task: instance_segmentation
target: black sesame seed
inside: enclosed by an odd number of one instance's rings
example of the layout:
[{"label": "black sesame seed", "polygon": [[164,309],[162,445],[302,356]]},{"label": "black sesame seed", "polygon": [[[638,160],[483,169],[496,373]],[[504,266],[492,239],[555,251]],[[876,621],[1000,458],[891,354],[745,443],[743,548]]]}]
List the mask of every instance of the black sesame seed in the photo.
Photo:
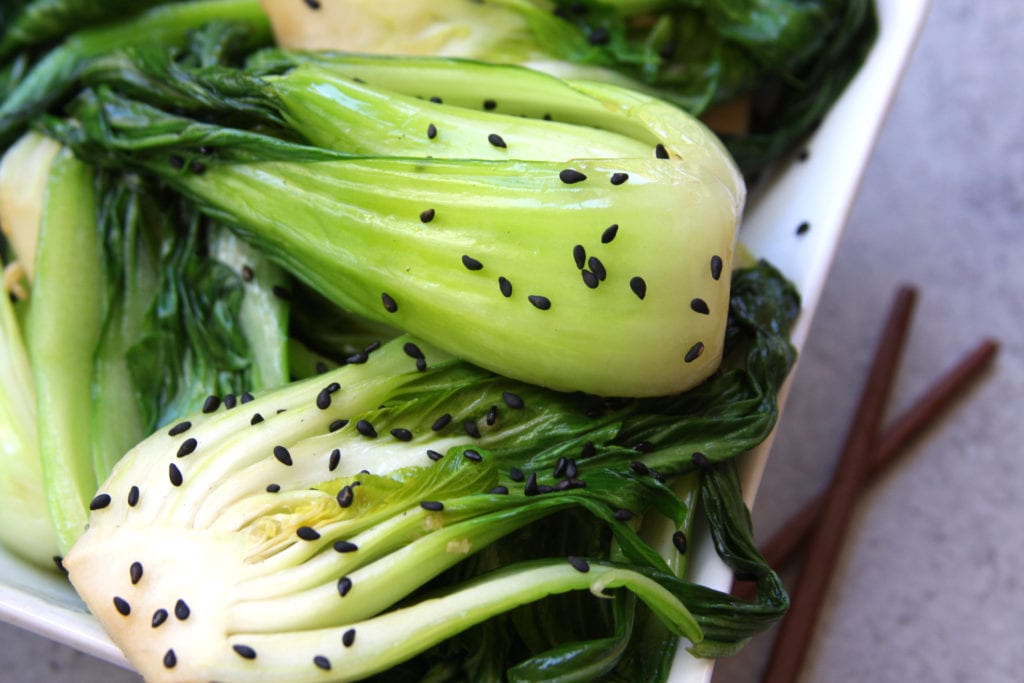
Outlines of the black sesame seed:
[{"label": "black sesame seed", "polygon": [[593,456],[596,452],[596,447],[592,441],[588,441],[583,444],[581,449],[579,457],[583,459]]},{"label": "black sesame seed", "polygon": [[588,42],[592,45],[606,45],[610,40],[610,34],[608,30],[602,27],[596,27],[590,31],[587,37]]},{"label": "black sesame seed", "polygon": [[698,341],[688,350],[684,357],[684,361],[688,363],[692,362],[698,358],[704,351],[704,344]]},{"label": "black sesame seed", "polygon": [[565,169],[559,172],[559,177],[562,182],[566,184],[574,184],[586,180],[587,176],[584,174],[574,169]]},{"label": "black sesame seed", "polygon": [[503,296],[507,298],[511,296],[512,292],[512,287],[511,283],[508,279],[503,276],[499,276],[498,281],[499,285],[499,289]]},{"label": "black sesame seed", "polygon": [[586,573],[590,571],[590,566],[588,562],[582,558],[574,556],[569,556],[567,559],[569,563],[573,568],[582,573]]},{"label": "black sesame seed", "polygon": [[551,303],[548,298],[540,295],[528,295],[528,299],[533,306],[540,310],[547,310],[551,308]]},{"label": "black sesame seed", "polygon": [[492,426],[496,423],[498,415],[498,409],[496,405],[492,405],[488,410],[485,417],[485,421],[488,426]]},{"label": "black sesame seed", "polygon": [[611,184],[616,186],[620,185],[624,183],[628,180],[628,174],[622,172],[612,173],[610,180]]},{"label": "black sesame seed", "polygon": [[195,451],[198,444],[195,438],[190,437],[181,443],[177,452],[177,457],[181,458],[191,454]]},{"label": "black sesame seed", "polygon": [[175,617],[179,620],[183,621],[188,619],[191,613],[190,608],[184,600],[180,599],[176,601],[174,609]]},{"label": "black sesame seed", "polygon": [[502,399],[510,409],[520,409],[524,408],[524,402],[522,398],[516,394],[506,391],[502,391]]},{"label": "black sesame seed", "polygon": [[430,223],[434,218],[437,212],[432,207],[421,212],[419,216],[421,222],[426,223]]},{"label": "black sesame seed", "polygon": [[163,624],[167,620],[169,615],[167,610],[161,608],[156,610],[153,615],[151,623],[152,628],[157,628]]},{"label": "black sesame seed", "polygon": [[240,656],[245,659],[251,660],[256,658],[256,651],[252,648],[248,646],[240,644],[232,645],[232,649]]},{"label": "black sesame seed", "polygon": [[235,407],[237,402],[235,394],[230,393],[225,395],[223,399],[223,403],[226,409],[230,409]]},{"label": "black sesame seed", "polygon": [[715,255],[711,257],[710,264],[710,271],[711,275],[714,280],[719,280],[723,270],[723,259],[719,256]]},{"label": "black sesame seed", "polygon": [[326,389],[322,389],[318,394],[316,400],[316,404],[319,409],[324,410],[330,407],[331,403],[331,393]]},{"label": "black sesame seed", "polygon": [[463,456],[468,460],[475,462],[482,462],[483,458],[479,452],[475,450],[471,449],[467,449],[463,452]]},{"label": "black sesame seed", "polygon": [[320,539],[320,533],[311,527],[307,526],[300,526],[296,531],[296,535],[301,539],[307,541],[314,541]]},{"label": "black sesame seed", "polygon": [[328,428],[328,432],[334,432],[339,430],[346,426],[350,422],[345,419],[339,419],[331,422]]},{"label": "black sesame seed", "polygon": [[427,364],[425,358],[419,358],[415,360],[415,364],[417,371],[422,372],[427,369]]},{"label": "black sesame seed", "polygon": [[129,570],[130,580],[133,585],[138,584],[143,576],[144,571],[142,563],[137,561],[131,564]]},{"label": "black sesame seed", "polygon": [[565,476],[567,465],[568,467],[568,459],[563,456],[560,456],[557,461],[553,469],[552,475],[556,478],[560,478]]},{"label": "black sesame seed", "polygon": [[350,484],[342,487],[336,497],[338,503],[341,508],[347,508],[351,506],[354,500],[354,492]]},{"label": "black sesame seed", "polygon": [[183,482],[183,476],[179,468],[172,462],[169,467],[169,479],[172,485],[176,487],[181,486]]},{"label": "black sesame seed", "polygon": [[613,241],[617,234],[619,226],[618,224],[612,224],[604,230],[601,236],[601,243],[607,244]]},{"label": "black sesame seed", "polygon": [[220,398],[214,395],[209,395],[205,400],[202,407],[202,413],[211,413],[215,411],[219,408],[220,404]]},{"label": "black sesame seed", "polygon": [[497,107],[497,102],[491,99],[488,99],[483,101],[483,108],[488,111],[493,110]]},{"label": "black sesame seed", "polygon": [[343,632],[342,639],[342,643],[344,647],[351,647],[354,643],[356,635],[356,630],[351,628]]},{"label": "black sesame seed", "polygon": [[802,235],[807,233],[810,229],[810,223],[807,221],[802,221],[797,227],[795,231],[797,235]]},{"label": "black sesame seed", "polygon": [[697,313],[708,315],[710,312],[708,305],[703,299],[699,298],[693,298],[690,303],[691,310]]},{"label": "black sesame seed", "polygon": [[600,283],[596,275],[592,272],[585,269],[581,271],[582,279],[585,285],[589,288],[594,289],[598,287]]},{"label": "black sesame seed", "polygon": [[646,464],[642,462],[638,461],[634,461],[630,463],[630,469],[636,474],[641,476],[645,476],[650,474],[650,470]]},{"label": "black sesame seed", "polygon": [[391,296],[386,293],[381,294],[382,303],[386,311],[393,313],[398,310],[398,304]]},{"label": "black sesame seed", "polygon": [[330,382],[325,389],[325,390],[332,394],[340,390],[341,386],[338,382]]},{"label": "black sesame seed", "polygon": [[451,421],[452,417],[450,413],[446,413],[441,416],[435,420],[431,427],[432,431],[436,432],[441,430],[445,428]]},{"label": "black sesame seed", "polygon": [[488,135],[488,142],[493,146],[500,148],[507,148],[506,144],[502,137],[496,134],[492,133]]},{"label": "black sesame seed", "polygon": [[292,297],[291,292],[286,288],[282,286],[277,285],[273,285],[271,289],[272,294],[277,298],[281,300],[286,302],[291,301]]},{"label": "black sesame seed", "polygon": [[691,454],[691,460],[695,466],[703,470],[707,470],[711,468],[711,462],[705,454],[701,452],[695,452]]},{"label": "black sesame seed", "polygon": [[345,360],[345,364],[362,364],[368,361],[368,354],[361,351],[349,356]]},{"label": "black sesame seed", "polygon": [[672,534],[672,543],[680,554],[685,554],[687,550],[687,536],[681,529]]},{"label": "black sesame seed", "polygon": [[509,475],[511,480],[518,482],[523,482],[525,478],[524,474],[520,469],[516,467],[511,467]]},{"label": "black sesame seed", "polygon": [[402,428],[395,428],[390,431],[392,436],[401,441],[406,442],[411,441],[413,437],[412,431]]},{"label": "black sesame seed", "polygon": [[254,400],[254,396],[249,392],[245,390],[240,396],[239,402],[242,404],[246,404]]},{"label": "black sesame seed", "polygon": [[463,422],[463,429],[467,435],[473,438],[480,438],[481,436],[477,422],[474,420],[467,420]]},{"label": "black sesame seed", "polygon": [[629,510],[624,508],[620,508],[615,511],[613,517],[618,521],[623,522],[630,521],[633,517],[633,512]]},{"label": "black sesame seed", "polygon": [[573,247],[573,257],[577,268],[580,269],[584,267],[586,259],[586,251],[582,244],[578,244]]},{"label": "black sesame seed", "polygon": [[105,508],[111,503],[111,495],[103,493],[94,497],[90,503],[89,509],[93,511]]},{"label": "black sesame seed", "polygon": [[255,413],[252,417],[250,421],[250,425],[255,425],[260,423],[264,420],[263,416],[259,413]]},{"label": "black sesame seed", "polygon": [[474,258],[467,255],[463,255],[461,259],[463,264],[468,270],[475,271],[481,270],[483,268],[483,264],[478,260]]},{"label": "black sesame seed", "polygon": [[438,461],[443,458],[443,454],[437,451],[433,450],[427,450],[426,453],[429,458],[433,461]]},{"label": "black sesame seed", "polygon": [[575,459],[568,459],[566,468],[564,473],[566,477],[570,479],[574,479],[578,475],[578,470],[577,465]]},{"label": "black sesame seed", "polygon": [[649,453],[654,450],[654,446],[651,442],[647,441],[640,441],[632,446],[632,450],[642,453]]},{"label": "black sesame seed", "polygon": [[662,143],[658,143],[655,148],[655,154],[656,158],[661,159],[669,159],[669,154],[667,150]]},{"label": "black sesame seed", "polygon": [[430,96],[429,101],[433,103],[439,104],[443,103],[442,99],[440,97],[436,96]]},{"label": "black sesame seed", "polygon": [[430,139],[435,139],[437,135],[437,130],[436,126],[432,123],[430,123],[427,128],[427,137]]},{"label": "black sesame seed", "polygon": [[131,608],[129,603],[124,599],[120,597],[115,596],[113,599],[113,603],[115,608],[120,615],[125,616],[129,616],[131,612]]},{"label": "black sesame seed", "polygon": [[181,434],[185,432],[190,429],[192,425],[190,421],[183,421],[176,424],[168,431],[168,435],[172,436],[176,436]]},{"label": "black sesame seed", "polygon": [[603,281],[607,278],[607,273],[603,263],[596,257],[590,257],[588,260],[588,265],[590,269],[597,278],[598,280]]},{"label": "black sesame seed", "polygon": [[348,541],[342,540],[334,542],[333,547],[336,552],[343,553],[353,552],[358,550],[358,546],[354,543]]},{"label": "black sesame seed", "polygon": [[376,438],[378,435],[376,431],[370,422],[364,419],[360,419],[356,424],[357,431],[363,436],[369,438]]},{"label": "black sesame seed", "polygon": [[313,659],[314,665],[323,670],[331,670],[331,664],[328,658],[322,655],[316,655]]},{"label": "black sesame seed", "polygon": [[243,265],[241,272],[242,279],[246,282],[250,282],[254,279],[255,275],[254,271],[251,266],[247,265]]},{"label": "black sesame seed", "polygon": [[175,667],[177,663],[177,658],[175,653],[173,649],[168,649],[163,658],[163,664],[166,668],[170,669]]},{"label": "black sesame seed", "polygon": [[336,448],[332,450],[329,459],[329,471],[335,471],[340,463],[341,453],[340,449]]},{"label": "black sesame seed", "polygon": [[319,10],[321,8],[321,4],[320,0],[304,0],[306,5],[311,9],[315,10]]},{"label": "black sesame seed", "polygon": [[406,355],[413,358],[423,358],[424,356],[423,352],[415,343],[411,342],[406,342],[403,346],[403,350]]},{"label": "black sesame seed", "polygon": [[646,282],[641,276],[635,276],[630,279],[629,285],[632,291],[639,299],[643,300],[646,295]]},{"label": "black sesame seed", "polygon": [[127,500],[129,507],[135,507],[139,501],[140,495],[140,490],[138,486],[133,485],[130,489],[128,495]]},{"label": "black sesame seed", "polygon": [[524,495],[531,496],[536,495],[541,492],[537,483],[537,478],[536,473],[531,473],[524,486]]},{"label": "black sesame seed", "polygon": [[278,461],[287,466],[291,466],[293,463],[289,450],[285,447],[281,445],[276,445],[273,449],[273,455]]},{"label": "black sesame seed", "polygon": [[434,512],[441,511],[444,509],[443,503],[438,501],[421,501],[420,506],[425,510]]},{"label": "black sesame seed", "polygon": [[275,483],[271,483],[266,486],[266,492],[271,493],[278,493],[281,489],[280,485]]},{"label": "black sesame seed", "polygon": [[498,495],[505,495],[509,493],[509,489],[503,485],[499,485],[491,489],[490,493]]},{"label": "black sesame seed", "polygon": [[804,149],[799,152],[797,156],[797,160],[801,162],[807,161],[810,155],[809,149]]}]

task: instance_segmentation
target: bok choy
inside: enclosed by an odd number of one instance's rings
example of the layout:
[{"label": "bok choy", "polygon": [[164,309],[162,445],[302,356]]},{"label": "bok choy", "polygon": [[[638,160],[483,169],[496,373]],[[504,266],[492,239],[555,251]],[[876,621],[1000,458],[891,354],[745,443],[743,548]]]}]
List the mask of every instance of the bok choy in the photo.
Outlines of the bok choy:
[{"label": "bok choy", "polygon": [[[51,130],[83,158],[144,170],[182,191],[278,261],[295,276],[343,308],[409,332],[457,356],[507,376],[561,390],[624,396],[658,396],[691,388],[711,374],[721,360],[733,248],[745,194],[743,182],[725,150],[701,123],[678,109],[647,96],[606,85],[562,81],[518,67],[443,60],[281,55],[274,53],[245,73],[169,66],[151,78],[153,103],[212,115],[250,117],[282,130],[280,138],[209,124],[130,99],[113,90],[118,81],[80,96],[71,121],[55,123]],[[286,132],[315,144],[299,145],[282,139]],[[141,95],[136,73],[129,73],[128,88]],[[138,71],[154,67],[141,57]]]},{"label": "bok choy", "polygon": [[861,65],[878,32],[873,0],[763,0],[755,3],[730,0],[554,0],[490,0],[486,3],[457,0],[335,0],[302,7],[289,0],[262,0],[279,44],[291,48],[396,54],[448,56],[521,64],[562,77],[603,81],[657,95],[707,119],[721,134],[745,175],[750,178],[790,151],[817,125]]},{"label": "bok choy", "polygon": [[[772,419],[747,427],[794,357],[782,334],[795,312],[795,296],[773,270],[765,266],[736,274],[761,286],[740,286],[731,352],[761,354],[767,362],[721,374],[737,401],[610,401],[584,394],[563,394],[508,379],[454,359],[426,342],[403,336],[371,351],[368,359],[261,395],[244,405],[191,414],[147,438],[120,461],[92,502],[89,529],[64,560],[70,577],[92,611],[147,680],[356,680],[388,669],[416,654],[445,658],[436,646],[483,620],[551,594],[582,590],[599,595],[618,587],[634,592],[663,624],[669,637],[685,636],[700,653],[725,653],[778,617],[786,602],[777,579],[753,551],[745,511],[727,461],[765,437]],[[640,522],[663,516],[689,534],[697,502],[667,487],[663,473],[692,472],[688,487],[703,498],[729,561],[764,584],[760,603],[744,603],[682,581],[638,533]],[[495,541],[544,525],[573,510],[585,514],[575,533],[550,556],[542,542],[487,552]],[[490,666],[508,667],[523,655],[522,672],[555,654],[521,653],[522,643],[495,653]],[[718,433],[718,449],[707,455],[693,451],[693,430]],[[670,435],[658,443],[633,441],[649,429]],[[587,607],[598,624],[610,617],[598,600]],[[621,665],[626,646],[602,665],[607,673]],[[594,655],[579,643],[579,660]]]}]

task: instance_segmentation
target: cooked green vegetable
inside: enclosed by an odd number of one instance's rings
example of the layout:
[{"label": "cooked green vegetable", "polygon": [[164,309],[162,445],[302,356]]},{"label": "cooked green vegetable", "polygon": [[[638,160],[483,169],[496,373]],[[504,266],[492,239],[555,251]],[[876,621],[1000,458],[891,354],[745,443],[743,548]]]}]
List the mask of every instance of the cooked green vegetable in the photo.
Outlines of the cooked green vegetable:
[{"label": "cooked green vegetable", "polygon": [[[454,359],[427,343],[405,336],[372,350],[367,360],[259,396],[244,406],[193,414],[147,438],[120,461],[93,501],[89,529],[64,560],[71,579],[92,611],[147,680],[356,680],[429,650],[423,666],[450,653],[450,637],[487,618],[555,593],[625,587],[636,593],[675,636],[684,635],[700,653],[725,652],[766,626],[785,609],[785,597],[774,575],[757,557],[735,479],[693,455],[683,438],[634,450],[632,424],[683,424],[737,437],[707,457],[710,462],[732,458],[768,434],[770,423],[755,434],[744,425],[759,407],[753,398],[778,375],[730,370],[732,406],[678,401],[606,401],[588,395],[558,393],[501,377]],[[640,521],[664,516],[688,534],[696,507],[669,488],[649,464],[662,461],[662,470],[700,472],[687,480],[691,492],[698,488],[727,562],[759,578],[764,588],[759,603],[748,604],[680,580],[637,532]],[[737,274],[769,285],[762,294],[741,286],[745,311],[732,345],[737,354],[754,347],[782,367],[792,363],[792,350],[778,339],[791,322],[795,298],[776,273],[765,267]],[[614,670],[630,650],[628,641],[600,664],[594,658],[597,644],[549,647],[542,631],[528,637],[541,645],[517,671],[563,669],[588,661],[603,672]],[[558,528],[547,522],[577,510],[576,540],[493,544],[496,540],[533,530],[540,538]],[[636,605],[589,604],[590,625],[634,619]],[[488,667],[511,668],[524,644],[499,648]],[[617,637],[633,641],[628,628]]]},{"label": "cooked green vegetable", "polygon": [[[183,44],[189,33],[210,22],[225,21],[245,27],[250,47],[265,45],[269,39],[269,25],[256,0],[198,0],[193,2],[181,2],[155,7],[129,19],[76,31],[32,66],[5,95],[0,105],[0,147],[9,144],[33,118],[38,116],[68,93],[81,70],[94,58],[122,46],[139,45],[158,46],[167,49]],[[4,30],[4,38],[17,42],[19,25],[16,21],[9,31]]]},{"label": "cooked green vegetable", "polygon": [[7,291],[2,290],[0,296],[0,420],[0,502],[0,542],[27,559],[41,565],[49,564],[59,550],[43,492],[44,486],[37,441],[35,384],[16,313]]},{"label": "cooked green vegetable", "polygon": [[[283,72],[260,77],[231,70],[224,74],[167,67],[164,87],[155,87],[152,97],[197,110],[255,115],[259,110],[320,147],[294,145],[275,138],[173,115],[102,89],[80,98],[75,120],[51,129],[85,158],[142,168],[190,195],[320,293],[350,311],[398,327],[463,358],[503,374],[553,388],[622,396],[663,395],[691,388],[712,373],[721,359],[733,246],[744,197],[743,183],[722,146],[699,122],[674,107],[642,95],[607,85],[563,82],[522,68],[432,59],[279,56],[275,52],[256,68]],[[482,103],[499,82],[507,93],[492,111]]]},{"label": "cooked green vegetable", "polygon": [[[286,303],[271,293],[287,282],[277,268],[225,229],[214,225],[177,199],[161,202],[137,177],[97,173],[44,135],[28,134],[7,152],[0,167],[0,219],[21,269],[26,273],[27,309],[20,324],[11,317],[4,336],[11,382],[4,399],[20,402],[3,410],[10,434],[1,471],[14,500],[35,496],[23,509],[36,511],[47,500],[61,550],[67,550],[84,529],[88,505],[96,488],[123,453],[158,426],[201,405],[206,396],[281,385],[289,380],[287,368]],[[36,560],[58,554],[40,533],[38,544],[24,537],[13,523],[9,545]],[[22,333],[31,363],[31,382],[19,375]],[[34,410],[24,408],[24,401],[35,398]],[[245,282],[244,270],[260,274]],[[45,485],[40,485],[35,472],[41,468]]]},{"label": "cooked green vegetable", "polygon": [[448,0],[435,1],[335,0],[313,9],[298,7],[289,0],[262,0],[280,44],[292,48],[465,57],[494,62],[523,64],[561,77],[595,79],[650,92],[700,116],[722,103],[742,102],[750,117],[744,130],[725,130],[725,141],[746,176],[751,176],[791,150],[819,122],[862,63],[875,38],[877,23],[872,0],[688,0],[684,3],[667,0],[492,0],[482,3]]},{"label": "cooked green vegetable", "polygon": [[36,46],[64,37],[86,25],[120,19],[167,0],[106,0],[99,2],[92,0],[18,0],[5,2],[5,8],[0,14],[0,24],[4,27],[0,39],[0,59],[14,51]]},{"label": "cooked green vegetable", "polygon": [[45,483],[45,493],[61,549],[66,550],[86,527],[87,505],[98,483],[92,454],[90,420],[92,357],[101,334],[103,278],[102,236],[95,221],[90,219],[96,212],[93,169],[74,158],[67,150],[62,150],[53,160],[45,183],[26,337],[36,387],[39,448]]},{"label": "cooked green vegetable", "polygon": [[[71,547],[63,563],[87,605],[147,680],[666,680],[682,635],[697,656],[728,655],[786,611],[786,592],[756,550],[732,459],[764,440],[777,420],[776,394],[795,358],[786,336],[800,306],[791,286],[767,264],[733,271],[733,249],[746,189],[725,147],[696,119],[654,96],[671,60],[663,42],[697,30],[718,8],[643,0],[558,6],[515,0],[486,3],[374,3],[378,17],[404,7],[403,26],[446,39],[461,31],[458,18],[439,33],[433,18],[453,10],[488,30],[462,33],[467,50],[493,50],[514,61],[557,61],[617,83],[646,83],[639,92],[580,78],[565,81],[515,66],[432,58],[387,58],[266,48],[270,31],[254,0],[92,5],[75,0],[33,0],[0,7],[0,145],[24,134],[0,165],[0,211],[7,284],[21,300],[0,310],[0,492],[25,504],[0,522],[47,508],[58,537],[43,543],[5,530],[0,540],[39,563]],[[778,25],[762,25],[687,43],[690,65],[708,69],[696,90],[673,95],[697,112],[762,67],[800,77],[780,43],[831,21],[814,8],[775,0]],[[702,513],[725,564],[758,582],[758,601],[748,603],[687,581],[686,541]],[[335,11],[340,3],[298,3],[295,14]],[[736,70],[726,78],[702,60],[709,55]],[[766,53],[730,60],[760,40]],[[44,53],[72,25],[76,33]],[[798,59],[816,60],[809,42]]]}]

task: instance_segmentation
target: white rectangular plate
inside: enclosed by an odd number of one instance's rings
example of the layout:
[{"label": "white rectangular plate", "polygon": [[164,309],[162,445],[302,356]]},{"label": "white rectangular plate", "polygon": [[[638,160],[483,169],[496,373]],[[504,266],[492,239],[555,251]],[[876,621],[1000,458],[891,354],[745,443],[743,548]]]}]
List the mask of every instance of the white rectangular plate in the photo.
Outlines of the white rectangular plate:
[{"label": "white rectangular plate", "polygon": [[[796,284],[803,298],[803,311],[792,338],[799,349],[803,345],[858,185],[925,17],[930,0],[877,0],[880,28],[878,41],[861,71],[806,146],[810,156],[804,161],[794,160],[782,167],[751,196],[741,238],[754,255],[768,259]],[[22,562],[0,548],[0,619],[113,663],[127,666],[124,658],[85,609],[69,584],[54,572],[46,572]],[[719,562],[705,533],[694,539],[693,580],[726,591],[731,583],[731,572]],[[709,661],[695,659],[681,649],[673,666],[672,683],[696,683],[710,680],[712,667]],[[743,460],[742,475],[748,502],[752,502],[770,448],[767,442]],[[812,227],[798,236],[796,227],[806,221]]]}]

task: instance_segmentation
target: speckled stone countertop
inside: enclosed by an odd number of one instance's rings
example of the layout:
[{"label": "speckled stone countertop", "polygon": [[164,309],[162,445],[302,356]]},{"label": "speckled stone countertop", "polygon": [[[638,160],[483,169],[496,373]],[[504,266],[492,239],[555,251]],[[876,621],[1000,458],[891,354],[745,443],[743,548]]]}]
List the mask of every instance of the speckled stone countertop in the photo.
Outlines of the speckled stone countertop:
[{"label": "speckled stone countertop", "polygon": [[[1024,4],[1019,0],[934,0],[921,39],[861,187],[816,317],[753,514],[759,538],[767,538],[802,502],[824,486],[837,459],[874,346],[896,289],[905,282],[919,286],[920,294],[908,346],[890,406],[893,416],[906,408],[927,385],[984,337],[996,337],[1003,345],[990,374],[866,493],[859,507],[804,669],[803,682],[858,683],[862,681],[1008,683],[1024,680],[1024,595],[1020,567],[1024,566],[1024,272]],[[126,683],[139,677],[6,625],[0,625],[0,680],[16,683]],[[752,683],[760,678],[773,634],[768,633],[716,669],[715,683]]]}]

